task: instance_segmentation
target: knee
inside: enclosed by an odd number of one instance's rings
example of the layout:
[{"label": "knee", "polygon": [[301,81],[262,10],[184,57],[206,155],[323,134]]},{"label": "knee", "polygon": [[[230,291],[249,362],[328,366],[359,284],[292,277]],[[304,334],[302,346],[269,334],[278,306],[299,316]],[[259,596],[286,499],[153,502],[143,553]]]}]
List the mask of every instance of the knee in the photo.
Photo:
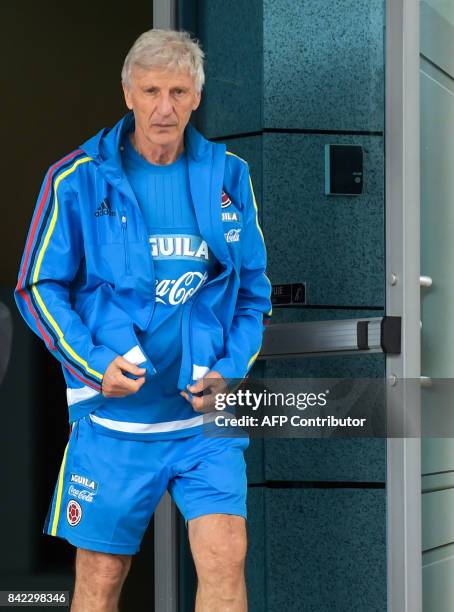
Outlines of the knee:
[{"label": "knee", "polygon": [[205,576],[222,578],[223,577],[233,577],[243,572],[247,549],[247,539],[245,529],[231,526],[218,532],[213,531],[202,535],[193,548],[193,554],[199,579],[203,579]]},{"label": "knee", "polygon": [[231,533],[231,535],[227,537],[226,536],[213,539],[213,541],[207,546],[207,556],[210,561],[217,566],[222,565],[233,568],[242,567],[244,564],[247,548],[246,535],[241,533]]},{"label": "knee", "polygon": [[101,590],[110,590],[122,584],[129,570],[131,558],[125,555],[115,555],[79,549],[77,553],[76,564],[76,576],[83,581],[96,587]]}]

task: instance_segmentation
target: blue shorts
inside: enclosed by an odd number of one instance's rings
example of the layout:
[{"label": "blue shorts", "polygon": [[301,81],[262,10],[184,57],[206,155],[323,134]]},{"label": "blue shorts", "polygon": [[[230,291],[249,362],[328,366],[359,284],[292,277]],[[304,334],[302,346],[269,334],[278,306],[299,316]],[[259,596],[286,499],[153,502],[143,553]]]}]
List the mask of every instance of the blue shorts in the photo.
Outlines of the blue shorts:
[{"label": "blue shorts", "polygon": [[44,533],[66,539],[76,547],[102,552],[121,554],[134,554],[139,550],[143,535],[162,495],[168,489],[186,521],[202,515],[220,513],[239,515],[246,518],[246,499],[247,485],[244,452],[249,443],[248,437],[211,437],[201,434],[169,440],[141,441],[122,439],[99,433],[88,416],[75,423],[65,452],[52,501],[44,528]]}]

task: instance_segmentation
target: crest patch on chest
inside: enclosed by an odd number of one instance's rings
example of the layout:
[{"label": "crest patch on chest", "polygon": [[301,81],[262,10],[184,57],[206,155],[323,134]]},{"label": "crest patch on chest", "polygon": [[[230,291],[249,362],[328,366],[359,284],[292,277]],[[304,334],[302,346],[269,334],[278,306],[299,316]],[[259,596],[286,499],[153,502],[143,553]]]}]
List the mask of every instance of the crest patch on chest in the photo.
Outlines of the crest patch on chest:
[{"label": "crest patch on chest", "polygon": [[222,208],[226,208],[231,205],[232,202],[231,202],[230,198],[227,193],[223,190],[222,192],[221,201],[221,206]]}]

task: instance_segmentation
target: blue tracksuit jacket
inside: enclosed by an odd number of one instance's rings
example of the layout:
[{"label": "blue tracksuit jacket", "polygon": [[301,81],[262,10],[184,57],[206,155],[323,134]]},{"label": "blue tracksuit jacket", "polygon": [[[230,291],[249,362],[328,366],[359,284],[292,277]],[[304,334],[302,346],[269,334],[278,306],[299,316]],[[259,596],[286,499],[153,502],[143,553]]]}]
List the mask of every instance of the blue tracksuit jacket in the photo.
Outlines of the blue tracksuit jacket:
[{"label": "blue tracksuit jacket", "polygon": [[[155,281],[146,228],[138,203],[122,169],[119,149],[123,132],[131,128],[134,116],[130,112],[110,130],[104,129],[77,149],[50,167],[42,185],[28,235],[15,291],[16,303],[27,323],[45,342],[49,350],[60,360],[67,386],[70,422],[90,413],[99,396],[104,372],[115,356],[121,355],[147,369],[147,376],[156,375],[156,370],[138,342],[137,332],[146,330],[152,315],[155,298]],[[182,321],[183,351],[178,387],[181,391],[209,370],[218,370],[224,378],[244,378],[259,353],[266,318],[271,316],[270,283],[265,274],[266,252],[247,162],[226,150],[225,145],[209,142],[189,124],[185,132],[185,148],[187,152],[190,189],[201,234],[221,265],[219,274],[200,289],[192,299],[185,303]]]}]

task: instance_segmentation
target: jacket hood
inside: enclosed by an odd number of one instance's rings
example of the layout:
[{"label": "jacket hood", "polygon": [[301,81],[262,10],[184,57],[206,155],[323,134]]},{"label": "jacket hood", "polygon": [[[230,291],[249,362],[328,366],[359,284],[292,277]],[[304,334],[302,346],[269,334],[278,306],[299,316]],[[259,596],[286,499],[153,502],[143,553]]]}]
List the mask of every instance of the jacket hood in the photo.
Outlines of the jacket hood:
[{"label": "jacket hood", "polygon": [[[116,123],[111,129],[107,128],[102,129],[94,136],[82,144],[80,148],[88,155],[99,162],[109,162],[114,165],[121,165],[120,154],[120,145],[125,133],[135,130],[135,122],[133,112],[129,112]],[[223,147],[225,151],[225,145],[216,144],[211,142],[206,139],[189,123],[185,130],[185,148],[188,154],[195,161],[200,161],[211,154],[214,147]]]}]

